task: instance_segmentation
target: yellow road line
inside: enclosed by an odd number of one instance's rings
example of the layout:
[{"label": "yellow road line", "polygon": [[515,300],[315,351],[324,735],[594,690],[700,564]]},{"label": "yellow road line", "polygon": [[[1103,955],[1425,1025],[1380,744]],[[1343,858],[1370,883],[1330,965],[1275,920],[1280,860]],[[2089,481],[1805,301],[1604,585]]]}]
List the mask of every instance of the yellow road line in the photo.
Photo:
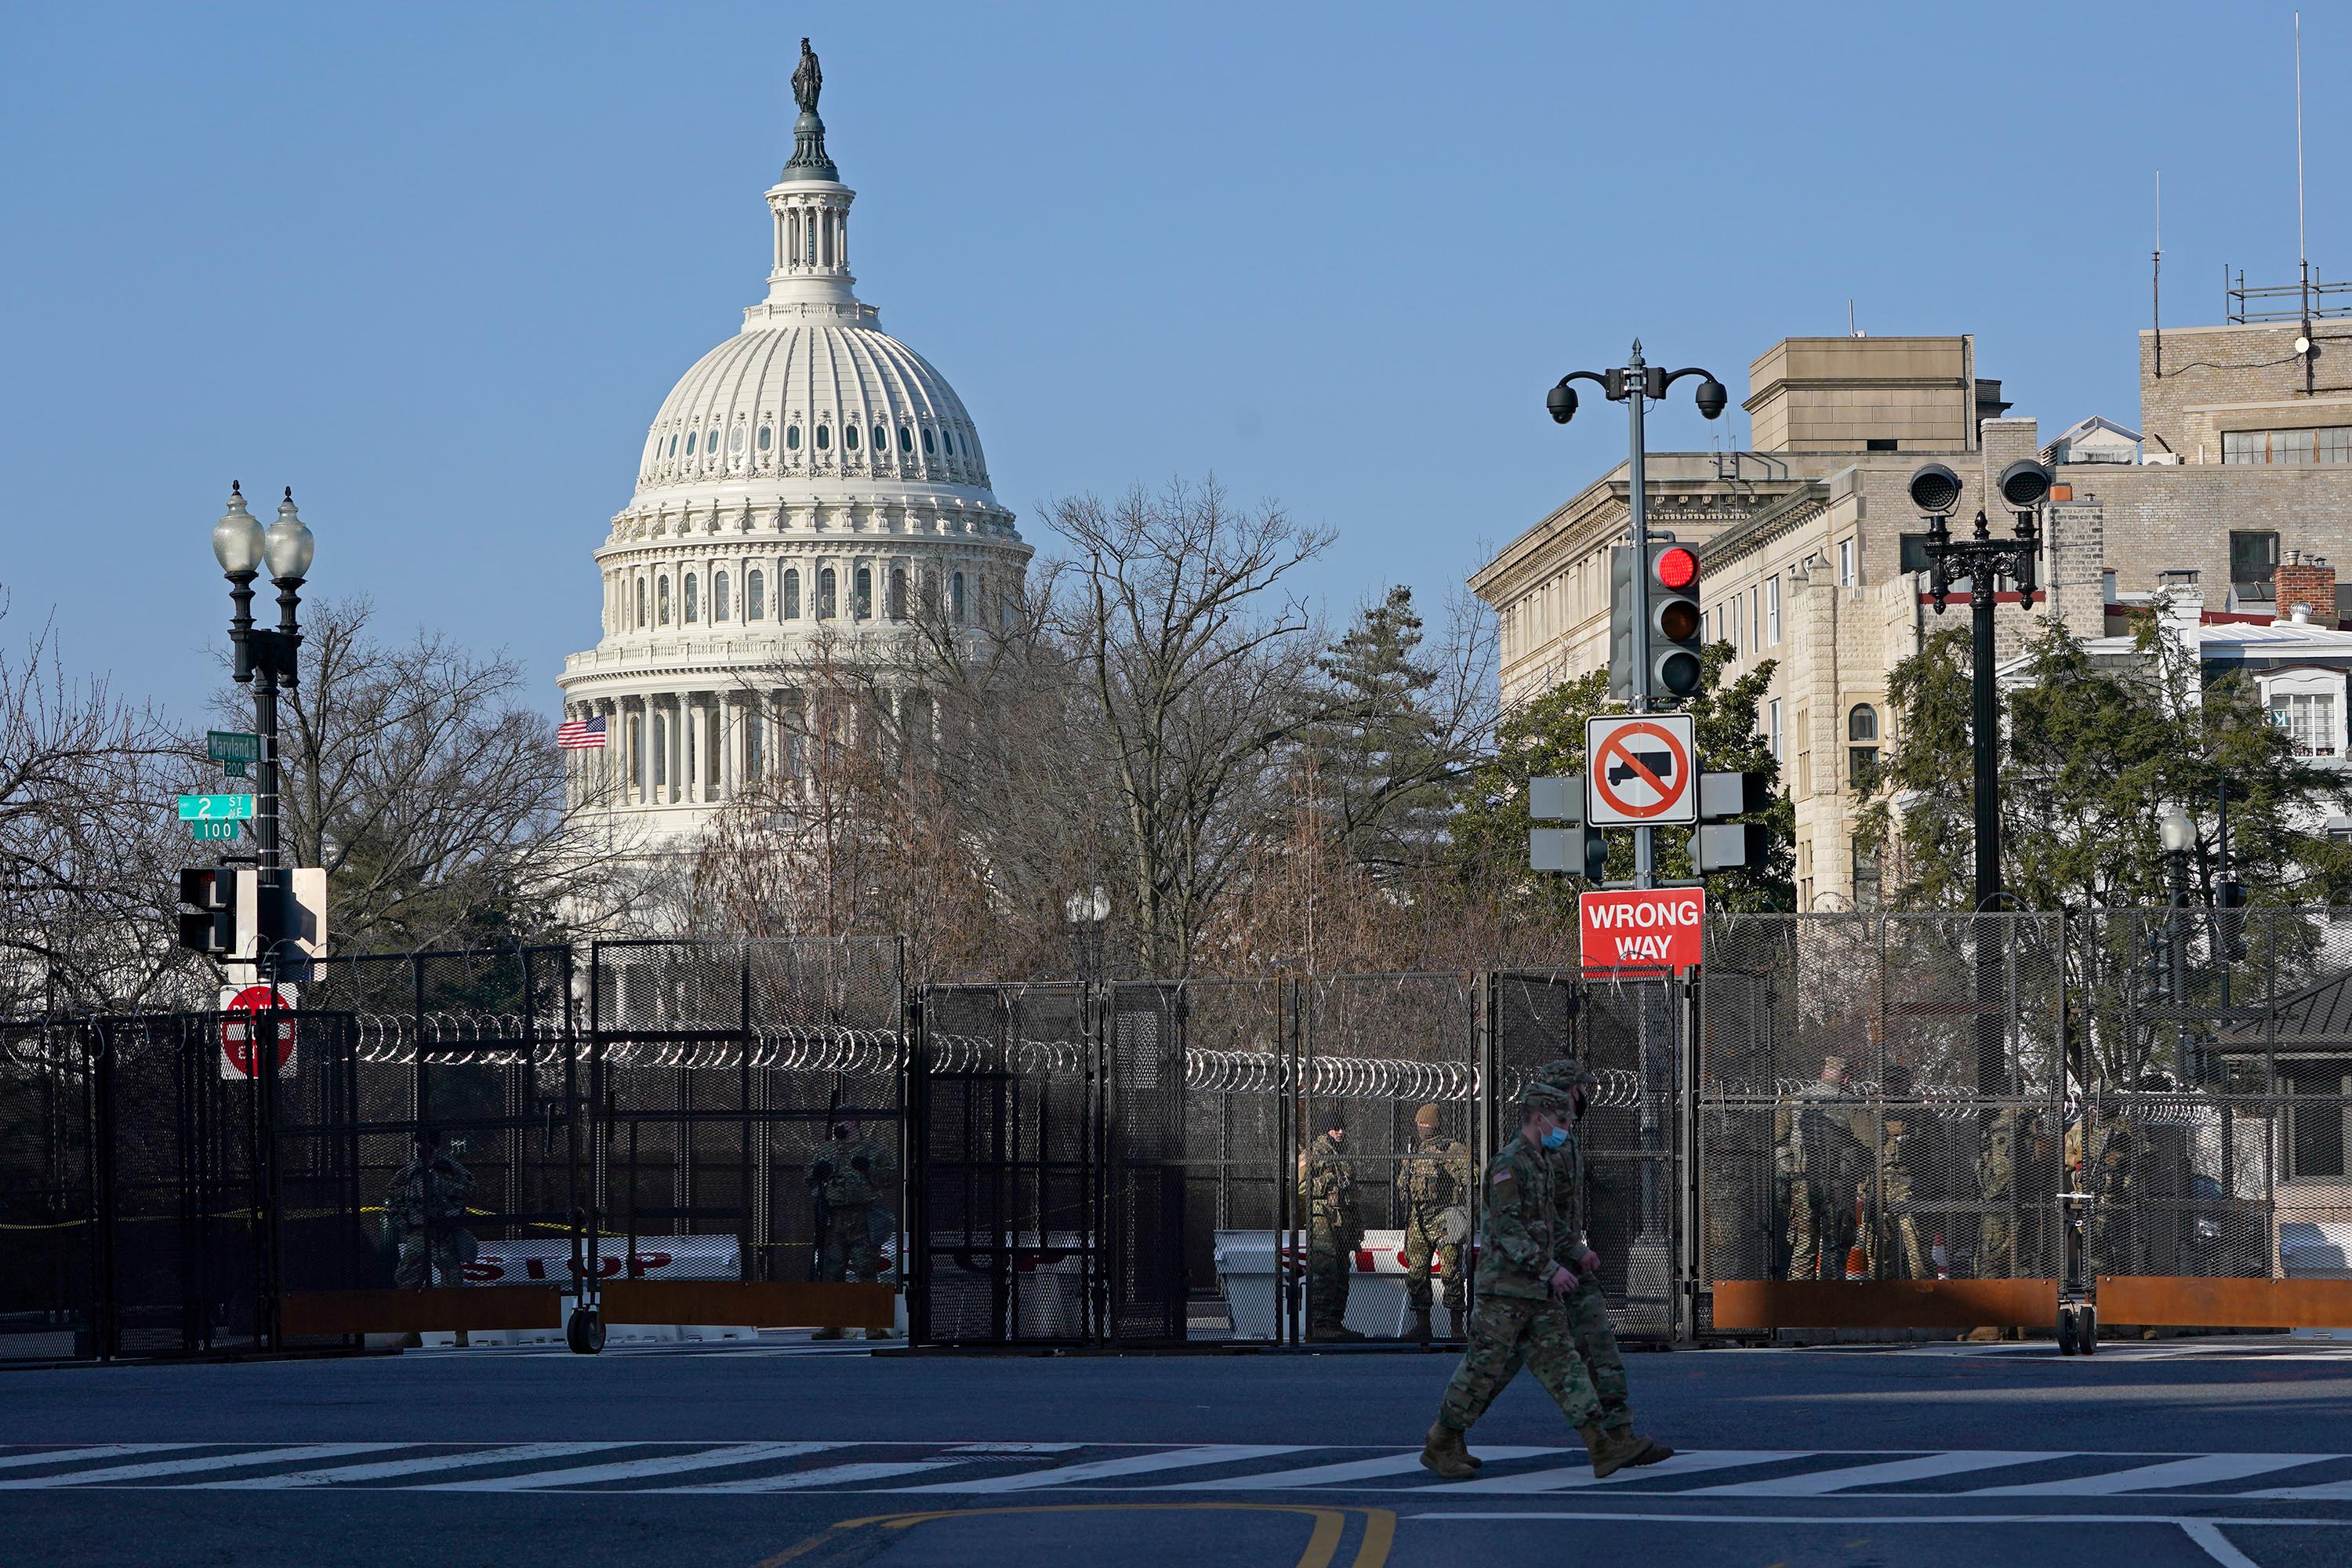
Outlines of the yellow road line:
[{"label": "yellow road line", "polygon": [[1308,1542],[1295,1568],[1332,1568],[1343,1542],[1349,1515],[1360,1514],[1364,1523],[1350,1568],[1384,1568],[1393,1543],[1396,1521],[1393,1510],[1242,1502],[1188,1501],[1184,1502],[1092,1503],[941,1510],[872,1516],[838,1521],[829,1528],[754,1564],[751,1568],[780,1568],[829,1544],[845,1542],[846,1533],[866,1528],[902,1531],[930,1522],[985,1516],[1145,1511],[1244,1511],[1303,1515],[1315,1521]]}]

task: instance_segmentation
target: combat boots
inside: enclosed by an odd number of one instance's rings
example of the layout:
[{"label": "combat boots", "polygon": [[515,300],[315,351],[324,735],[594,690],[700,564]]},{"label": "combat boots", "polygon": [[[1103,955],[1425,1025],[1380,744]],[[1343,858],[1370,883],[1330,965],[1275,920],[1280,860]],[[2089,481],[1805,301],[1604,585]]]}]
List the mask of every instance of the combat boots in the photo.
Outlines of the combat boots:
[{"label": "combat boots", "polygon": [[887,1341],[894,1339],[894,1331],[887,1328],[868,1328],[865,1332],[866,1339],[869,1341]]},{"label": "combat boots", "polygon": [[842,1340],[848,1338],[848,1330],[838,1327],[824,1327],[815,1330],[812,1336],[813,1341]]},{"label": "combat boots", "polygon": [[1433,1342],[1433,1336],[1431,1319],[1431,1308],[1424,1307],[1412,1310],[1412,1324],[1402,1337],[1407,1342],[1425,1344]]},{"label": "combat boots", "polygon": [[1449,1339],[1461,1340],[1465,1338],[1465,1314],[1460,1309],[1448,1308]]},{"label": "combat boots", "polygon": [[1642,1436],[1628,1428],[1613,1433],[1594,1420],[1577,1428],[1590,1453],[1596,1479],[1604,1479],[1620,1469],[1654,1464],[1673,1456],[1674,1449]]},{"label": "combat boots", "polygon": [[1311,1326],[1307,1337],[1310,1342],[1355,1342],[1362,1341],[1368,1336],[1341,1323]]},{"label": "combat boots", "polygon": [[1443,1479],[1452,1480],[1471,1479],[1476,1472],[1480,1464],[1466,1449],[1464,1433],[1439,1421],[1432,1426],[1425,1436],[1421,1464]]}]

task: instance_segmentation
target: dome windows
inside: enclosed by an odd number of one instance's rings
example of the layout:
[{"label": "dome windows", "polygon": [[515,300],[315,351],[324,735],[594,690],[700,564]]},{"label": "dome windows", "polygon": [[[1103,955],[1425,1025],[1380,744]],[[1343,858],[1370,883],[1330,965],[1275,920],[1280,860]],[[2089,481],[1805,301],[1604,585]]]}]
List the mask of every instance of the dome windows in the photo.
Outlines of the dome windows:
[{"label": "dome windows", "polygon": [[689,431],[686,437],[685,455],[688,457],[694,456],[697,449],[698,432]]},{"label": "dome windows", "polygon": [[934,432],[929,427],[925,427],[922,431],[921,437],[923,452],[927,455],[932,455],[935,450]]},{"label": "dome windows", "polygon": [[829,427],[823,424],[815,426],[814,437],[815,449],[819,451],[828,450],[830,445]]},{"label": "dome windows", "polygon": [[870,619],[873,615],[873,575],[870,568],[859,567],[855,571],[853,582],[853,617],[857,620]]},{"label": "dome windows", "polygon": [[889,437],[887,430],[884,426],[877,424],[873,428],[874,450],[878,453],[887,452],[889,446]]},{"label": "dome windows", "polygon": [[647,584],[641,578],[635,583],[635,625],[638,629],[644,629],[647,625]]},{"label": "dome windows", "polygon": [[844,426],[843,437],[845,449],[854,451],[858,449],[860,439],[859,427],[852,424]]},{"label": "dome windows", "polygon": [[722,570],[714,575],[712,592],[712,619],[714,623],[724,621],[730,616],[730,586],[729,574]]},{"label": "dome windows", "polygon": [[762,619],[765,614],[765,574],[758,568],[747,572],[745,582],[745,617],[749,622]]},{"label": "dome windows", "polygon": [[766,453],[772,449],[773,434],[772,426],[763,424],[759,430],[757,437],[757,447],[760,452]]},{"label": "dome windows", "polygon": [[656,590],[656,626],[667,626],[670,622],[670,585],[668,576],[663,575],[657,581]]},{"label": "dome windows", "polygon": [[801,576],[797,569],[787,568],[782,571],[781,576],[779,619],[798,620],[802,615],[801,594]]},{"label": "dome windows", "polygon": [[801,445],[801,428],[795,424],[787,427],[785,440],[787,450],[799,451]]},{"label": "dome windows", "polygon": [[740,453],[744,449],[745,440],[743,426],[737,426],[730,431],[729,438],[729,450],[732,453]]},{"label": "dome windows", "polygon": [[899,448],[902,454],[910,454],[913,450],[912,431],[908,426],[901,425],[898,429]]},{"label": "dome windows", "polygon": [[674,432],[668,443],[668,450],[667,455],[674,459],[678,454],[679,437]]},{"label": "dome windows", "polygon": [[820,570],[816,578],[815,617],[821,620],[828,620],[835,617],[837,607],[836,589],[837,582],[835,570],[828,566]]},{"label": "dome windows", "polygon": [[698,620],[698,577],[690,573],[683,578],[683,612],[682,620],[684,624],[696,624]]}]

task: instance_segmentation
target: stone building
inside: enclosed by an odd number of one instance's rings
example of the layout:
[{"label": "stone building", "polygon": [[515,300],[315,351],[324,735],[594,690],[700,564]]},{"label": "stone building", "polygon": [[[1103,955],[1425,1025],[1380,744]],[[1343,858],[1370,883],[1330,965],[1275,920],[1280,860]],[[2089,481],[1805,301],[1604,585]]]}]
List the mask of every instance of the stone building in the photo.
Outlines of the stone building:
[{"label": "stone building", "polygon": [[[1876,897],[1879,868],[1856,852],[1855,826],[1879,759],[1893,739],[1885,693],[1890,671],[1936,627],[1925,591],[1925,523],[1906,500],[1910,473],[1931,459],[1952,467],[1965,485],[1952,527],[1966,531],[2002,468],[2042,448],[2036,419],[2008,416],[2000,382],[1978,377],[1972,337],[1784,339],[1750,365],[1751,450],[1649,455],[1649,525],[1699,547],[1709,636],[1733,647],[1733,677],[1758,660],[1775,665],[1760,719],[1796,806],[1796,868],[1801,908],[1838,908]],[[2289,591],[2326,627],[2339,620],[2331,562],[2352,558],[2352,357],[2296,353],[2297,328],[2256,324],[2165,331],[2160,365],[2151,333],[2143,334],[2140,430],[2086,419],[2053,442],[2057,480],[2044,511],[2045,552],[2032,605],[2003,593],[1998,620],[2003,653],[2015,651],[2042,616],[2058,616],[2086,638],[2124,627],[2135,602],[2160,588],[2197,591],[2205,619],[2267,623],[2283,616]],[[1627,472],[1620,464],[1510,542],[1470,581],[1500,618],[1502,698],[1515,703],[1607,662],[1610,551],[1628,526]],[[2140,461],[2117,461],[2120,435],[2140,444]],[[1965,624],[1966,591],[1950,596],[1952,624]],[[1986,510],[1996,532],[2015,525],[1997,505]]]},{"label": "stone building", "polygon": [[854,197],[825,150],[812,56],[807,56],[793,153],[765,195],[772,260],[764,298],[744,310],[741,330],[695,362],[663,399],[640,453],[635,492],[594,554],[602,582],[601,639],[567,660],[560,680],[566,720],[605,720],[605,746],[574,752],[573,795],[608,809],[616,840],[654,853],[682,847],[751,776],[796,768],[803,714],[791,674],[817,658],[853,662],[907,633],[911,616],[929,611],[964,626],[993,615],[1022,581],[1032,551],[994,494],[974,420],[943,376],[919,354],[879,329],[877,309],[857,300],[850,269],[849,214]]}]

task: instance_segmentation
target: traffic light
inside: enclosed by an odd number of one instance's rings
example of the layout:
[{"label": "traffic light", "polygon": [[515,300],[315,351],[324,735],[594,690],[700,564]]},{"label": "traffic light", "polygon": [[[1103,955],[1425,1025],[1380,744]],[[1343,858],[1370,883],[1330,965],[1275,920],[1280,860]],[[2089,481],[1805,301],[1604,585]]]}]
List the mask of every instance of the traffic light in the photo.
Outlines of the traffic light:
[{"label": "traffic light", "polygon": [[[1697,600],[1699,575],[1697,558],[1692,547],[1670,542],[1649,543],[1648,618],[1650,678],[1647,696],[1684,698],[1696,691],[1701,682],[1704,618]],[[1633,697],[1632,550],[1619,545],[1611,551],[1610,695],[1624,701]]]},{"label": "traffic light", "polygon": [[2242,960],[2248,955],[2249,948],[2245,940],[2247,888],[2233,878],[2226,878],[2215,885],[2216,923],[2223,958],[2231,962]]},{"label": "traffic light", "polygon": [[1702,824],[1691,835],[1685,845],[1696,869],[1702,874],[1744,868],[1759,868],[1768,864],[1773,848],[1773,832],[1762,822],[1725,820],[1763,811],[1772,803],[1773,795],[1762,772],[1706,772],[1700,775],[1698,807]]},{"label": "traffic light", "polygon": [[177,912],[178,944],[184,949],[215,956],[233,954],[236,945],[238,879],[234,868],[182,869],[178,873],[178,902],[184,907]]},{"label": "traffic light", "polygon": [[1605,879],[1609,847],[1602,830],[1584,824],[1584,778],[1578,776],[1532,778],[1529,782],[1529,810],[1531,818],[1572,824],[1565,827],[1533,827],[1529,833],[1530,869],[1578,875],[1596,883]]},{"label": "traffic light", "polygon": [[1703,677],[1703,614],[1698,602],[1699,571],[1697,557],[1690,547],[1675,542],[1650,546],[1649,614],[1650,617],[1651,691],[1654,696],[1688,697],[1698,689]]}]

